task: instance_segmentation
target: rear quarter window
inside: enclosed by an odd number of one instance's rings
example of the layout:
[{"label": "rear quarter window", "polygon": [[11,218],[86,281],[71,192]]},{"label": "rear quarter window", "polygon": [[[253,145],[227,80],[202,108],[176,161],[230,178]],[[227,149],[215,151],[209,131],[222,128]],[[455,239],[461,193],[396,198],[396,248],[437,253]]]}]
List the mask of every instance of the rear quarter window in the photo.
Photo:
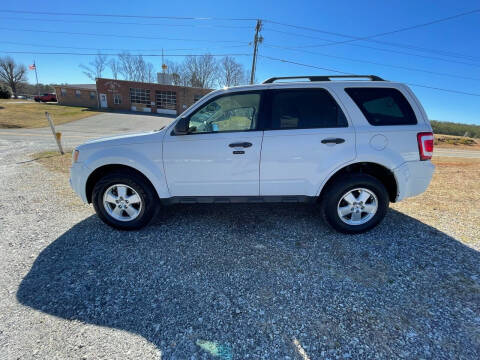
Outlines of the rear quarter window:
[{"label": "rear quarter window", "polygon": [[364,88],[356,87],[354,88],[346,88],[345,90],[362,112],[369,123],[374,126],[410,125],[418,124],[414,111],[408,101],[401,92],[396,89],[390,88],[378,88],[368,87]]}]

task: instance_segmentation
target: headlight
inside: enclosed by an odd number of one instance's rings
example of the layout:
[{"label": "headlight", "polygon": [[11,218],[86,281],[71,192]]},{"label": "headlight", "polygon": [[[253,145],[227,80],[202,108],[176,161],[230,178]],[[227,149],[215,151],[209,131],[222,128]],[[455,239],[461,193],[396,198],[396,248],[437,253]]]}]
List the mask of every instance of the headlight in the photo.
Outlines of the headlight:
[{"label": "headlight", "polygon": [[74,150],[72,156],[72,164],[76,163],[78,160],[79,154],[79,150]]}]

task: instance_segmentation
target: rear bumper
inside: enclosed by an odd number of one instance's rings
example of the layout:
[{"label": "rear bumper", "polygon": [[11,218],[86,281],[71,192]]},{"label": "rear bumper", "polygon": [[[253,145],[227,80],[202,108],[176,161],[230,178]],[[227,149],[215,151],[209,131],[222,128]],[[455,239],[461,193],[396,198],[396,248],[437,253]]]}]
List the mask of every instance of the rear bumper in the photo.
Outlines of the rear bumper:
[{"label": "rear bumper", "polygon": [[75,192],[79,195],[84,203],[88,202],[86,194],[86,182],[90,173],[90,169],[85,166],[81,163],[74,163],[70,169],[70,185]]},{"label": "rear bumper", "polygon": [[406,198],[418,195],[424,192],[428,187],[431,181],[435,167],[430,161],[413,161],[411,162],[407,162],[392,171],[393,172],[397,182],[398,190],[396,201],[400,201]]}]

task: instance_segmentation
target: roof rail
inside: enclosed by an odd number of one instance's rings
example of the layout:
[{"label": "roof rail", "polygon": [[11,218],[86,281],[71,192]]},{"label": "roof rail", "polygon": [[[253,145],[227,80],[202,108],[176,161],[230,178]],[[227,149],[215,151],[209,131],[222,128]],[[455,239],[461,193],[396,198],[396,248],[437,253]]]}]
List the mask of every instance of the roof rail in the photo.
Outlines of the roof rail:
[{"label": "roof rail", "polygon": [[323,75],[319,76],[315,75],[313,76],[301,76],[279,77],[273,77],[263,81],[263,84],[267,84],[272,83],[278,80],[297,79],[307,79],[312,82],[317,81],[330,81],[331,78],[358,78],[369,79],[372,81],[385,81],[385,80],[375,75]]}]

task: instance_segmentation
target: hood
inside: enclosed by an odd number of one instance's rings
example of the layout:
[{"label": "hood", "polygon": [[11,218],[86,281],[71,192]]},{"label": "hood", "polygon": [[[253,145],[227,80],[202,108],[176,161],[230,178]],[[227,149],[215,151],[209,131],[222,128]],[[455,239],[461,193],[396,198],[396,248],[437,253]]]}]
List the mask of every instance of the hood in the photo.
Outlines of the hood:
[{"label": "hood", "polygon": [[112,136],[106,137],[90,140],[76,148],[80,150],[84,148],[108,146],[115,146],[131,144],[147,143],[149,142],[160,141],[160,140],[164,131],[163,129],[159,131],[154,131],[128,134]]}]

